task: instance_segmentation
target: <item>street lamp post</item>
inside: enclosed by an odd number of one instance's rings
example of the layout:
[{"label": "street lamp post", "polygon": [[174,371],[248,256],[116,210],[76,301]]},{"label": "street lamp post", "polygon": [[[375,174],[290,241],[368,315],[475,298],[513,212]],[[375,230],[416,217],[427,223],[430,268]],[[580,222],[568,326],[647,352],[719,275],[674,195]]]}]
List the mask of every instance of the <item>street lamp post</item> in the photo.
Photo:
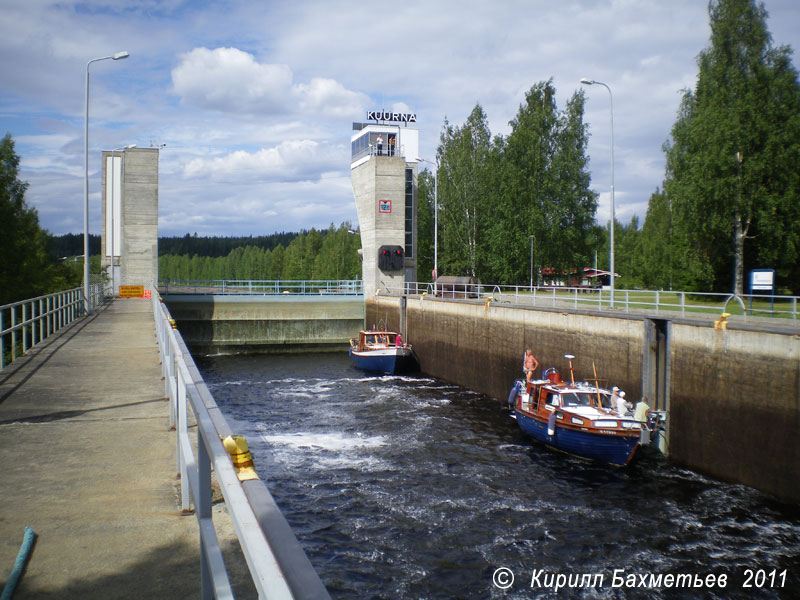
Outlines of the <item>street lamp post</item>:
[{"label": "street lamp post", "polygon": [[530,283],[531,293],[533,293],[533,260],[534,242],[535,236],[530,234],[531,245],[530,256]]},{"label": "street lamp post", "polygon": [[417,161],[429,163],[436,168],[433,173],[434,183],[434,270],[433,284],[434,296],[436,295],[436,280],[439,274],[438,271],[438,185],[437,181],[438,169],[438,161],[435,163],[418,157]]},{"label": "street lamp post", "polygon": [[[114,261],[116,254],[115,243],[119,241],[115,239],[114,231],[115,227],[114,215],[115,195],[115,184],[114,180],[115,174],[115,152],[122,152],[123,156],[126,149],[136,148],[136,144],[131,144],[124,147],[117,148],[111,150],[111,168],[110,187],[111,191],[110,210],[110,248],[111,286],[112,298],[114,298],[116,293],[115,280],[115,266]],[[120,194],[120,202],[121,200],[121,192]],[[121,218],[120,214],[117,218]],[[122,187],[122,180],[120,184]]]},{"label": "street lamp post", "polygon": [[611,136],[611,174],[610,203],[611,207],[610,222],[610,233],[609,237],[610,245],[609,255],[610,287],[610,307],[614,307],[615,274],[614,257],[614,237],[615,215],[614,186],[614,139],[613,116],[613,95],[610,87],[606,83],[586,78],[582,78],[581,83],[585,85],[591,85],[595,84],[604,86],[608,90],[610,98],[610,114]]},{"label": "street lamp post", "polygon": [[84,250],[84,307],[86,315],[90,312],[89,277],[89,205],[88,182],[88,148],[89,144],[88,140],[89,104],[89,68],[92,63],[107,59],[118,60],[128,58],[129,54],[126,50],[112,55],[93,59],[87,62],[85,80],[85,111],[84,134]]}]

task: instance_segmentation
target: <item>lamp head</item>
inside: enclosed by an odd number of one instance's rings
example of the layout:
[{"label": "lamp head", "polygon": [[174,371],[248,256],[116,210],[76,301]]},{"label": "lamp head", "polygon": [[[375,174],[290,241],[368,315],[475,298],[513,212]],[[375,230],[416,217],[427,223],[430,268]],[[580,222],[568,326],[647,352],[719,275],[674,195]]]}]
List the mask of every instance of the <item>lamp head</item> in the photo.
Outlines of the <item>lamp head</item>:
[{"label": "lamp head", "polygon": [[595,83],[594,80],[592,80],[588,78],[582,78],[580,81],[581,84],[587,85],[591,85]]},{"label": "lamp head", "polygon": [[114,60],[117,60],[124,59],[129,57],[129,53],[127,51],[123,51],[115,54],[110,57]]}]

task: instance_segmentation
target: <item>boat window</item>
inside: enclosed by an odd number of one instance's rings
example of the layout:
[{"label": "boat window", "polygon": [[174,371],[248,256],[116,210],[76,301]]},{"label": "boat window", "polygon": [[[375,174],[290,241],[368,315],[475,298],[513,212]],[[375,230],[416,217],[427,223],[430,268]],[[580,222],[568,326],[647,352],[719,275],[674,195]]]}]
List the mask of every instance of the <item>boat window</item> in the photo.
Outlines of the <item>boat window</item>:
[{"label": "boat window", "polygon": [[554,393],[551,393],[548,399],[547,403],[553,406],[559,406],[559,395]]},{"label": "boat window", "polygon": [[590,394],[577,392],[565,392],[561,394],[562,406],[566,407],[589,406],[593,405]]},{"label": "boat window", "polygon": [[600,392],[599,394],[595,394],[595,400],[599,396],[601,408],[613,409],[611,402],[610,394],[606,392]]}]

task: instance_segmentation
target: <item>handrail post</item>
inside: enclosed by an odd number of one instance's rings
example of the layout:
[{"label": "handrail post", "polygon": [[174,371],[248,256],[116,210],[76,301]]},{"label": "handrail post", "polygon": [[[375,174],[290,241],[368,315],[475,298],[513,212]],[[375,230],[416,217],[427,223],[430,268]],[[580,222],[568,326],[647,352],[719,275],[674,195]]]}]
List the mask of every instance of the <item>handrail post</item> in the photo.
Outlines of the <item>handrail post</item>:
[{"label": "handrail post", "polygon": [[[211,505],[212,501],[211,492],[211,461],[203,437],[202,430],[198,427],[197,442],[198,496],[195,500],[195,508],[199,519],[208,519],[212,517]],[[205,600],[214,600],[214,586],[211,569],[207,559],[208,550],[202,533],[200,537],[201,555],[201,597]],[[186,482],[181,482],[183,487]]]},{"label": "handrail post", "polygon": [[16,308],[13,304],[10,309],[11,313],[11,323],[12,331],[11,335],[12,347],[12,363],[16,358],[17,335],[16,332]]},{"label": "handrail post", "polygon": [[4,309],[0,308],[0,370],[5,369],[5,335],[1,333],[4,331]]},{"label": "handrail post", "polygon": [[183,456],[181,440],[188,437],[187,412],[187,401],[186,387],[187,383],[183,377],[182,371],[178,369],[178,395],[177,410],[178,418],[176,439],[177,441],[177,453],[178,465],[181,482],[181,507],[182,511],[187,511],[190,509],[189,488],[189,482],[186,463],[186,457]]}]

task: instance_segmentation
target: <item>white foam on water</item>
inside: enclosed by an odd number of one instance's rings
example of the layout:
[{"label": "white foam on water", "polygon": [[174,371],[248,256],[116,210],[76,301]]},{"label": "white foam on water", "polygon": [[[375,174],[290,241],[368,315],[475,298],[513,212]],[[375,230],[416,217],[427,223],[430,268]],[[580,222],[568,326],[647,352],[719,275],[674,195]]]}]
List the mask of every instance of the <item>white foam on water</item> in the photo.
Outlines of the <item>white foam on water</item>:
[{"label": "white foam on water", "polygon": [[371,471],[383,469],[385,465],[382,459],[371,454],[369,450],[380,448],[388,444],[384,436],[349,435],[335,432],[296,432],[294,433],[261,434],[261,439],[271,447],[275,460],[284,464],[296,466],[300,463],[309,468],[328,470],[356,468],[360,471]]},{"label": "white foam on water", "polygon": [[299,432],[295,433],[262,435],[262,439],[269,444],[286,446],[296,449],[304,448],[329,451],[347,451],[364,448],[374,448],[385,446],[387,442],[384,436],[376,436],[366,437],[357,435],[351,436],[336,432],[328,433]]}]

